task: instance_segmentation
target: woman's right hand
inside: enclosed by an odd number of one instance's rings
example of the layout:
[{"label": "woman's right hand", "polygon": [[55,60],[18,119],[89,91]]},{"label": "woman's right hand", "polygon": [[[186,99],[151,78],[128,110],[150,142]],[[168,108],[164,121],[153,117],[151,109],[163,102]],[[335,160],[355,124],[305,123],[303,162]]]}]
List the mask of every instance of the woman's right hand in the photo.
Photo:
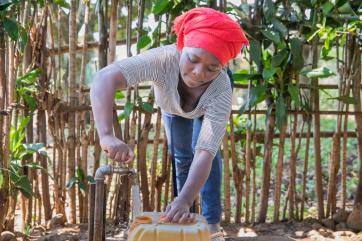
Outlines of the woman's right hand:
[{"label": "woman's right hand", "polygon": [[102,148],[106,153],[107,157],[114,161],[128,163],[132,162],[134,157],[134,153],[132,149],[125,143],[119,139],[112,135],[108,135],[103,137],[100,139],[100,144]]}]

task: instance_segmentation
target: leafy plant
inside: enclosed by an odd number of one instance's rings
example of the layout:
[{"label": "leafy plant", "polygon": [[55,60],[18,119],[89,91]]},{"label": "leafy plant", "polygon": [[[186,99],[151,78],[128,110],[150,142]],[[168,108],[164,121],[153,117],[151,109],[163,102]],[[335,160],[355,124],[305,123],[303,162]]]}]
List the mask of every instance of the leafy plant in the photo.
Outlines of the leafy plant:
[{"label": "leafy plant", "polygon": [[24,102],[29,108],[31,112],[35,112],[37,105],[35,95],[37,91],[38,87],[37,81],[39,76],[41,72],[41,69],[34,69],[24,75],[20,77],[16,80],[16,96],[18,104],[21,100],[24,100]]},{"label": "leafy plant", "polygon": [[25,197],[29,198],[32,194],[32,186],[28,177],[28,176],[23,174],[23,169],[26,167],[36,169],[44,169],[36,163],[23,164],[24,160],[31,155],[37,153],[40,155],[47,156],[47,152],[45,151],[45,147],[43,143],[24,144],[25,134],[25,129],[30,120],[31,117],[26,117],[24,118],[20,118],[19,123],[17,128],[11,126],[10,135],[10,161],[8,169],[3,168],[2,171],[0,168],[0,187],[1,189],[4,182],[4,177],[3,172],[8,170],[10,181],[10,191],[15,195],[19,190]]},{"label": "leafy plant", "polygon": [[84,196],[87,191],[88,191],[87,184],[90,183],[95,183],[95,181],[93,177],[91,175],[85,176],[83,169],[79,166],[78,166],[76,171],[76,175],[70,178],[69,182],[68,182],[66,187],[69,189],[73,188],[76,185],[74,184],[78,184],[79,189],[82,193]]}]

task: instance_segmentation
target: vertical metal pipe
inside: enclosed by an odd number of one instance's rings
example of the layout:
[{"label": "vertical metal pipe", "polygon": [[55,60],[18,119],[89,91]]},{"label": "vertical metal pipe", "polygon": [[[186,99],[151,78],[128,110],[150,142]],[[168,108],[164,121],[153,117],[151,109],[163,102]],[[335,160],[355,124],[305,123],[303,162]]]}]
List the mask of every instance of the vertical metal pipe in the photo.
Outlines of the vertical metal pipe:
[{"label": "vertical metal pipe", "polygon": [[106,175],[109,175],[115,173],[122,175],[126,175],[131,174],[135,175],[135,170],[121,167],[114,167],[111,165],[103,165],[97,169],[95,176],[96,184],[91,184],[89,204],[90,208],[89,215],[90,213],[88,228],[89,226],[88,235],[89,233],[88,241],[105,241],[105,231],[106,203],[107,205],[106,196],[106,190],[104,181]]},{"label": "vertical metal pipe", "polygon": [[104,179],[102,178],[100,179],[96,179],[96,194],[95,201],[94,228],[94,236],[93,241],[102,241],[103,237],[103,226],[104,206]]},{"label": "vertical metal pipe", "polygon": [[94,235],[94,217],[95,199],[96,184],[92,183],[90,184],[89,201],[89,209],[88,234],[88,241],[93,241]]},{"label": "vertical metal pipe", "polygon": [[[102,241],[105,241],[105,232],[106,218],[106,214],[107,198],[107,194],[108,193],[104,192],[104,196],[103,201],[104,199],[103,206],[103,218],[102,233]],[[107,190],[107,186],[108,185],[104,184],[104,190]]]}]

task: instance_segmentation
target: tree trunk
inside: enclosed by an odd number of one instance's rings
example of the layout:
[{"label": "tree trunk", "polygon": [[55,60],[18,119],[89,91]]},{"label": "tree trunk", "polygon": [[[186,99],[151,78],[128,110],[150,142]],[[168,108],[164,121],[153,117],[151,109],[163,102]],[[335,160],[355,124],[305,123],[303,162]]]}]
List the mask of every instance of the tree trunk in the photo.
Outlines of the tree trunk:
[{"label": "tree trunk", "polygon": [[108,61],[109,65],[110,63],[114,62],[116,55],[116,45],[117,37],[116,39],[117,34],[118,18],[118,0],[112,0],[111,3],[111,14],[110,21],[109,40],[109,52]]},{"label": "tree trunk", "polygon": [[[77,16],[77,0],[71,0],[70,16],[69,25],[70,30],[69,39],[69,96],[70,106],[76,106],[78,98],[76,91],[76,68],[77,70],[76,61],[77,32],[76,18]],[[74,112],[69,112],[68,117],[69,131],[67,139],[68,159],[68,176],[69,180],[75,177],[75,169],[76,165],[75,161],[76,155],[75,145],[76,143],[75,122],[76,118]],[[75,224],[77,220],[76,211],[76,190],[74,185],[73,187],[69,189],[70,209],[70,222]]]},{"label": "tree trunk", "polygon": [[[352,90],[353,96],[357,101],[354,107],[355,111],[362,112],[361,95],[361,52],[356,42],[357,41],[355,38],[349,39],[350,43],[348,49],[350,51],[351,60],[354,53],[354,61],[347,66],[354,66],[350,69],[352,69],[353,88]],[[358,146],[358,152],[360,161],[359,180],[357,189],[355,197],[355,205],[362,205],[362,114],[359,113],[355,115]]]},{"label": "tree trunk", "polygon": [[223,161],[224,167],[224,209],[225,221],[226,223],[230,223],[231,217],[231,213],[230,188],[230,168],[229,163],[230,165],[229,154],[228,135],[228,133],[226,132],[223,139],[223,155],[224,163]]},{"label": "tree trunk", "polygon": [[158,107],[157,113],[157,117],[155,129],[155,134],[153,146],[153,152],[151,168],[151,181],[150,206],[150,210],[155,210],[155,194],[156,188],[155,190],[156,185],[157,165],[158,154],[161,125],[161,111]]},{"label": "tree trunk", "polygon": [[283,125],[281,130],[280,131],[279,143],[278,150],[278,154],[277,169],[275,186],[274,199],[274,216],[273,221],[275,222],[279,222],[280,202],[281,194],[281,190],[283,174],[283,168],[284,154],[285,136],[288,123],[287,124],[287,120]]},{"label": "tree trunk", "polygon": [[305,196],[306,190],[306,186],[308,170],[309,152],[310,141],[311,129],[311,124],[309,119],[308,121],[308,126],[306,142],[305,146],[305,150],[303,172],[302,190],[301,201],[301,208],[300,219],[303,220],[304,216],[304,204],[306,200],[306,194]]},{"label": "tree trunk", "polygon": [[[49,87],[49,83],[47,75],[47,71],[46,40],[48,14],[49,14],[48,8],[45,7],[42,13],[41,22],[39,22],[39,28],[37,28],[35,34],[38,41],[34,48],[32,53],[35,64],[34,68],[40,68],[43,70],[39,76],[39,88],[40,92],[37,97],[38,101],[37,121],[37,142],[40,142],[46,145],[47,143],[46,134],[47,136],[46,116],[45,111],[47,104],[48,100],[48,96],[47,91]],[[41,155],[37,155],[37,161],[42,167],[40,179],[42,191],[42,202],[44,209],[44,215],[45,221],[50,220],[52,216],[52,211],[50,201],[49,181],[47,172],[48,168],[47,158]],[[41,210],[41,205],[37,207]],[[41,218],[40,214],[37,218]],[[36,181],[38,182],[38,176]]]},{"label": "tree trunk", "polygon": [[[314,145],[315,167],[315,189],[317,197],[318,213],[318,219],[320,220],[324,218],[323,182],[322,166],[321,159],[321,154],[320,131],[320,115],[316,113],[313,117],[314,133],[313,131]],[[312,78],[311,80],[313,88],[312,89],[312,103],[314,111],[319,111],[319,97],[318,78]],[[317,68],[319,54],[318,49],[318,39],[317,37],[313,40],[312,47],[312,69]]]},{"label": "tree trunk", "polygon": [[232,160],[233,174],[234,182],[236,193],[236,209],[235,213],[236,213],[235,219],[235,223],[241,223],[241,213],[242,203],[243,179],[244,175],[242,170],[238,167],[238,159],[236,151],[236,145],[234,135],[234,133],[233,116],[231,115],[229,120],[230,126],[230,135],[231,155]]},{"label": "tree trunk", "polygon": [[292,130],[291,143],[291,149],[290,164],[289,185],[289,192],[288,197],[289,195],[289,219],[295,219],[296,195],[296,164],[297,158],[296,137],[298,122],[298,118],[297,114],[294,114],[293,126]]},{"label": "tree trunk", "polygon": [[102,2],[106,0],[99,0],[98,5],[98,22],[99,38],[98,57],[99,65],[99,69],[101,69],[107,65],[107,32],[105,20],[105,12],[103,6],[107,3]]},{"label": "tree trunk", "polygon": [[262,183],[261,192],[260,209],[259,213],[258,222],[265,222],[267,217],[268,202],[269,196],[270,182],[271,164],[273,144],[273,139],[275,124],[275,118],[274,114],[271,114],[268,119],[266,128],[264,146],[264,155]]},{"label": "tree trunk", "polygon": [[[78,146],[79,150],[80,156],[78,160],[80,161],[80,166],[83,171],[84,175],[84,179],[82,180],[84,183],[88,183],[86,178],[88,174],[88,162],[87,160],[89,140],[88,139],[86,127],[86,112],[84,111],[78,114],[78,124],[79,122],[78,136],[80,145]],[[89,14],[89,6],[90,4],[89,1],[85,3],[84,24],[83,48],[82,53],[82,58],[80,75],[79,92],[79,104],[86,104],[86,97],[82,91],[82,89],[86,87],[85,84],[85,75],[87,59],[87,53],[88,47],[87,42],[88,36]],[[82,208],[82,212],[80,218],[80,222],[84,223],[88,222],[88,195],[83,195],[82,192],[79,196],[79,203]]]},{"label": "tree trunk", "polygon": [[[139,170],[141,178],[141,188],[143,203],[143,210],[146,211],[150,211],[150,202],[148,181],[146,156],[147,152],[147,148],[149,137],[148,138],[149,132],[152,126],[151,122],[152,114],[147,112],[144,116],[142,131],[141,132],[141,136],[139,140],[138,150],[139,164]],[[154,102],[153,92],[153,88],[151,88],[150,93],[148,98],[148,102],[152,107]]]},{"label": "tree trunk", "polygon": [[162,147],[162,157],[161,172],[161,176],[158,176],[156,180],[156,190],[157,188],[156,195],[156,211],[159,212],[161,211],[161,206],[162,192],[162,188],[165,183],[167,179],[168,173],[167,174],[168,160],[168,151],[166,138],[166,134],[164,132],[164,135]]},{"label": "tree trunk", "polygon": [[[4,32],[5,34],[4,28],[2,22],[0,22],[0,109],[3,110],[5,109],[7,100],[6,97],[6,85],[7,87],[6,78],[6,72],[5,68],[6,56],[5,39]],[[8,168],[8,160],[9,156],[6,144],[6,139],[9,134],[7,126],[9,121],[9,114],[8,116],[0,117],[0,168]],[[6,215],[7,211],[7,207],[9,198],[9,177],[7,172],[1,171],[2,176],[3,174],[4,181],[3,185],[0,189],[0,233],[2,233]]]}]

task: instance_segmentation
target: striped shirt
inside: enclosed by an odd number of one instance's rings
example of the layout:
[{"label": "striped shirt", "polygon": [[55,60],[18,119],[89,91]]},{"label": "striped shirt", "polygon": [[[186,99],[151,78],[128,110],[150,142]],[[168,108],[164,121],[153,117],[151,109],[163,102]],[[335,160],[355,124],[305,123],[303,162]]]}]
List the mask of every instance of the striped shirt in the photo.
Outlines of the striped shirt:
[{"label": "striped shirt", "polygon": [[177,88],[180,74],[179,61],[180,54],[174,44],[148,50],[136,56],[131,57],[115,62],[116,65],[120,67],[121,72],[127,81],[127,86],[133,86],[146,81],[152,81],[154,88],[155,100],[162,111],[190,119],[194,119],[199,117],[204,116],[199,137],[196,144],[195,149],[200,149],[208,151],[215,156],[219,148],[226,129],[232,105],[232,92],[229,78],[225,70],[222,70],[218,76],[212,81],[200,98],[198,104],[192,111],[188,112],[183,111],[180,104],[180,96]]}]

